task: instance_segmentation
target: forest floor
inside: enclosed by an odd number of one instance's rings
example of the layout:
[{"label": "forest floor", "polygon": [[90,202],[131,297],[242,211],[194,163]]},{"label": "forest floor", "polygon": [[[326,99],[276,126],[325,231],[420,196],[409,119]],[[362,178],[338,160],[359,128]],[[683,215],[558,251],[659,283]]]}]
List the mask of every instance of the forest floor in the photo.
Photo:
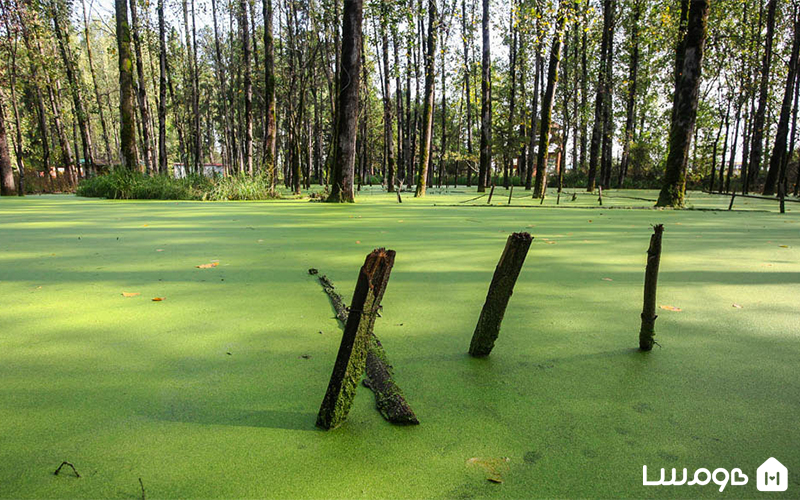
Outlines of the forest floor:
[{"label": "forest floor", "polygon": [[[330,205],[298,200],[267,202],[172,202],[112,201],[50,195],[0,199],[0,498],[143,498],[140,479],[147,498],[516,498],[545,497],[796,497],[800,488],[800,401],[798,305],[800,278],[800,206],[790,203],[790,213],[778,215],[776,202],[738,199],[733,211],[611,210],[608,206],[648,207],[655,191],[608,192],[602,209],[590,194],[560,204],[586,209],[553,208],[554,193],[539,207],[516,189],[512,207],[480,207],[473,190],[462,189],[417,200],[364,190],[355,205]],[[395,376],[420,420],[419,427],[394,427],[380,417],[370,390],[360,387],[346,425],[332,432],[319,431],[314,424],[342,335],[328,298],[307,270],[312,267],[329,276],[348,301],[365,254],[382,245],[398,252],[375,331],[395,368]],[[509,232],[530,231],[535,238],[508,308],[496,347],[488,359],[471,359],[466,352],[493,272]],[[666,225],[657,304],[678,310],[659,309],[655,335],[661,346],[648,353],[637,352],[646,248],[655,222]],[[719,486],[643,487],[642,466],[657,480],[659,468],[740,469],[750,477],[747,486]],[[772,455],[790,469],[788,492],[760,494],[756,488],[756,468]],[[690,207],[726,209],[730,198],[691,193]],[[52,472],[65,460],[73,463],[82,478]],[[498,187],[493,202],[507,204],[507,190]]]}]

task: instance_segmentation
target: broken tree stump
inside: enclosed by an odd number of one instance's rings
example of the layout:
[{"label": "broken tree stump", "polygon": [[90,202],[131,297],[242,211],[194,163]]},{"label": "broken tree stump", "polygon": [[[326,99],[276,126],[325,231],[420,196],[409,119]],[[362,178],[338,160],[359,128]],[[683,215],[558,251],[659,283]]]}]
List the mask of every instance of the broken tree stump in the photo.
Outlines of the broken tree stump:
[{"label": "broken tree stump", "polygon": [[654,325],[657,317],[656,313],[656,301],[657,283],[662,243],[662,236],[664,228],[662,224],[653,226],[654,232],[650,240],[650,244],[647,253],[647,260],[645,276],[643,310],[641,314],[641,326],[639,336],[639,343],[641,351],[650,351],[655,343],[654,336]]},{"label": "broken tree stump", "polygon": [[489,355],[499,334],[501,323],[515,284],[524,262],[533,238],[529,233],[525,232],[511,234],[508,238],[505,248],[497,265],[489,290],[473,335],[469,350],[470,356],[481,357]]},{"label": "broken tree stump", "polygon": [[[363,384],[375,393],[376,407],[383,417],[391,423],[401,425],[418,425],[419,421],[410,406],[405,399],[403,392],[394,380],[392,367],[380,342],[371,330],[369,334],[368,349],[366,361],[366,375]],[[325,275],[321,275],[318,279],[324,290],[328,295],[335,310],[337,319],[344,325],[348,317],[348,310],[340,294],[336,292],[334,284]]]}]

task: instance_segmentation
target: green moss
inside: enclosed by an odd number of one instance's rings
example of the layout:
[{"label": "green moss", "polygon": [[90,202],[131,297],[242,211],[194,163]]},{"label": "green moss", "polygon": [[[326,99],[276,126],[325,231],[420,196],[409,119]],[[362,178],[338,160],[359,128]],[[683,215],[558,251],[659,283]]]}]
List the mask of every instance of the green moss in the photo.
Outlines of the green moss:
[{"label": "green moss", "polygon": [[[793,471],[800,469],[797,300],[800,277],[800,206],[787,202],[788,215],[777,215],[777,203],[737,198],[734,211],[726,212],[729,198],[688,193],[687,205],[721,212],[554,208],[556,196],[549,192],[543,210],[523,189],[512,207],[486,207],[486,198],[469,203],[475,188],[445,195],[431,188],[423,200],[362,189],[356,204],[333,205],[296,200],[223,203],[100,200],[60,196],[0,198],[0,462],[0,498],[140,498],[140,476],[150,498],[510,498],[686,496],[719,499],[718,486],[650,488],[641,485],[642,467],[741,468],[751,479],[747,486],[725,488],[726,498],[755,498],[754,469],[772,455]],[[391,426],[374,409],[374,398],[365,390],[355,399],[347,424],[331,434],[313,426],[341,337],[329,300],[306,271],[312,265],[328,275],[348,299],[366,252],[381,245],[398,251],[377,332],[395,368],[395,377],[424,424],[413,428]],[[473,360],[465,353],[501,248],[510,232],[523,230],[537,234],[504,317],[502,339],[488,360]],[[681,313],[658,309],[658,347],[646,357],[637,351],[645,255],[654,222],[666,224],[657,303],[682,308]],[[466,464],[471,457],[510,457],[503,485],[488,484],[484,473]],[[619,196],[655,199],[657,191],[618,192],[604,190],[604,205],[648,207],[653,203]],[[51,474],[64,459],[74,464],[82,478]],[[565,206],[596,207],[596,196],[580,194]],[[213,259],[221,263],[213,269],[194,268]],[[793,484],[776,499],[797,496]],[[123,291],[143,294],[124,299]]]}]

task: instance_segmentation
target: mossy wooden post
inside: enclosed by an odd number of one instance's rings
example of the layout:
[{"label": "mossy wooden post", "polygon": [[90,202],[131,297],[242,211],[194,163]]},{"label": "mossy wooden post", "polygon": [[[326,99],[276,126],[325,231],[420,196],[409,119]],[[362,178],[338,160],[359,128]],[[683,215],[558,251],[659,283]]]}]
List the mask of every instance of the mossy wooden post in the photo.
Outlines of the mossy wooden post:
[{"label": "mossy wooden post", "polygon": [[491,203],[492,199],[495,187],[495,186],[496,185],[492,184],[489,196],[487,203],[489,206]]},{"label": "mossy wooden post", "polygon": [[489,355],[499,334],[501,323],[515,284],[524,262],[533,238],[529,233],[525,232],[511,234],[508,238],[505,248],[496,268],[487,296],[474,332],[469,350],[470,356],[481,357]]},{"label": "mossy wooden post", "polygon": [[728,211],[731,211],[733,206],[736,195],[734,192],[731,197],[730,203],[729,204]]},{"label": "mossy wooden post", "polygon": [[510,187],[508,202],[508,205],[511,205],[514,187],[513,182]]},{"label": "mossy wooden post", "polygon": [[601,206],[603,205],[602,194],[602,186],[598,186],[598,194],[599,192],[598,198],[599,206]]},{"label": "mossy wooden post", "polygon": [[643,310],[641,314],[641,327],[639,337],[640,350],[645,351],[650,351],[655,343],[654,338],[654,326],[657,315],[655,314],[656,308],[656,301],[657,283],[662,243],[663,224],[653,226],[654,232],[651,237],[650,244],[647,254],[647,260],[645,276],[644,293],[644,301]]},{"label": "mossy wooden post", "polygon": [[327,391],[318,414],[316,425],[324,429],[332,429],[342,424],[346,419],[365,367],[370,332],[373,326],[390,274],[396,253],[392,250],[376,249],[368,255],[360,271],[340,346]]}]

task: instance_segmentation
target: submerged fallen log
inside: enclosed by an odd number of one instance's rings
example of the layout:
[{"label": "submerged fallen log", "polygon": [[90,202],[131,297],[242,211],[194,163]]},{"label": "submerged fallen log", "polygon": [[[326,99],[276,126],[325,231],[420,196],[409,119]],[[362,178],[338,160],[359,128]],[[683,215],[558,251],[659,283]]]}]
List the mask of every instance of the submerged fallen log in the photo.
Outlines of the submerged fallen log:
[{"label": "submerged fallen log", "polygon": [[[368,346],[366,364],[366,375],[363,381],[363,385],[371,389],[375,395],[377,409],[386,420],[394,424],[403,425],[418,425],[419,421],[404,396],[403,392],[394,380],[393,367],[389,362],[384,348],[371,329],[368,338]],[[333,282],[325,275],[318,275],[319,282],[330,299],[337,317],[341,325],[345,324],[348,318],[349,310],[342,297],[335,289]],[[310,269],[309,273],[313,275],[319,274],[316,269]]]}]

